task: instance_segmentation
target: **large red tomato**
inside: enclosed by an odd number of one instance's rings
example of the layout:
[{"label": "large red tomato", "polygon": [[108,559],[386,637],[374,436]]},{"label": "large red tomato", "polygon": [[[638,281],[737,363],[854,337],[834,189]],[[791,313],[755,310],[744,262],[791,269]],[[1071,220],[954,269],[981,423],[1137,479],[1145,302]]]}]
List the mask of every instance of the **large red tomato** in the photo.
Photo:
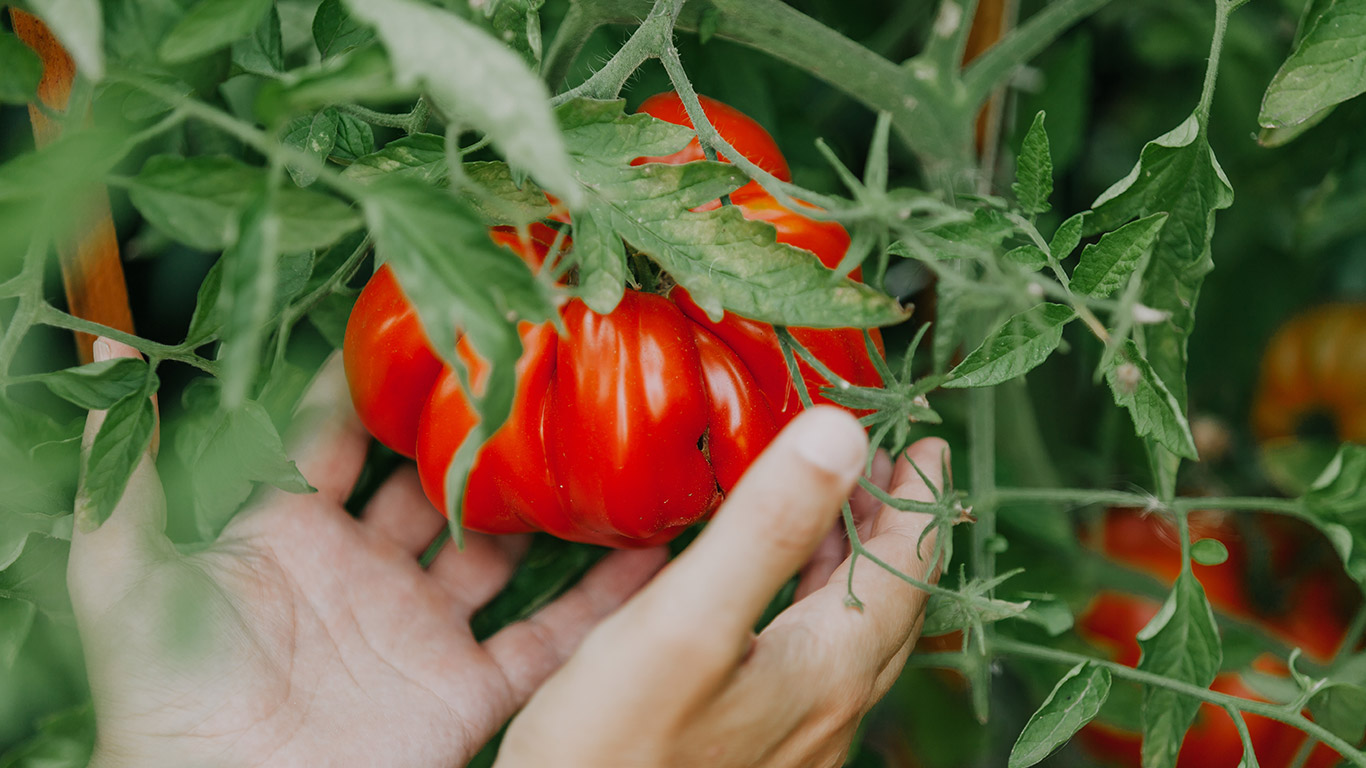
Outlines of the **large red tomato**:
[{"label": "large red tomato", "polygon": [[[1243,579],[1245,555],[1233,528],[1217,518],[1192,519],[1194,536],[1222,540],[1231,557],[1219,566],[1192,566],[1216,611],[1260,624],[1266,632],[1304,651],[1306,657],[1323,663],[1332,657],[1347,628],[1334,602],[1333,588],[1326,579],[1306,580],[1296,585],[1290,610],[1283,616],[1263,616],[1250,599]],[[1181,565],[1180,547],[1174,527],[1158,517],[1129,510],[1112,510],[1107,518],[1101,547],[1112,559],[1171,584],[1177,578]],[[1160,602],[1125,593],[1106,591],[1096,595],[1077,625],[1082,636],[1107,650],[1114,660],[1135,667],[1141,657],[1136,635],[1159,612]],[[1235,723],[1224,709],[1209,704],[1202,706],[1183,743],[1177,768],[1236,768],[1242,759],[1243,747]],[[1287,768],[1307,737],[1296,728],[1257,715],[1247,715],[1245,721],[1262,768]],[[1079,734],[1079,742],[1106,765],[1140,766],[1140,735],[1095,721]],[[1232,672],[1219,674],[1211,686],[1212,690],[1247,698],[1263,700]],[[1340,758],[1330,749],[1319,744],[1307,764],[1313,768],[1329,768]],[[1262,672],[1285,675],[1286,669],[1268,655],[1254,664]]]},{"label": "large red tomato", "polygon": [[[628,290],[616,310],[601,316],[576,299],[561,308],[561,333],[551,323],[520,326],[524,350],[516,369],[518,386],[509,418],[477,454],[463,500],[463,523],[471,529],[493,533],[543,530],[566,539],[617,547],[649,546],[664,542],[712,511],[758,453],[801,407],[772,326],[728,314],[719,322],[710,321],[680,287],[665,296]],[[365,426],[386,445],[417,459],[424,490],[438,508],[446,509],[446,480],[453,456],[478,419],[458,378],[430,348],[416,316],[387,267],[382,267],[362,292],[348,325],[344,354],[354,402]],[[849,247],[849,236],[837,223],[816,221],[779,205],[761,191],[751,196],[745,216],[772,222],[779,240],[807,250],[829,267],[838,264]],[[793,329],[793,335],[841,379],[865,387],[881,383],[859,329]],[[733,123],[717,122],[742,152],[757,151],[785,175],[787,167],[766,133],[746,133],[747,118],[725,107]],[[539,265],[557,233],[538,223],[527,246],[510,230],[494,229],[493,238]],[[476,395],[487,385],[487,366],[463,338],[456,347]],[[814,396],[830,383],[803,363],[800,373]],[[699,158],[681,154],[662,161],[684,162]]]}]

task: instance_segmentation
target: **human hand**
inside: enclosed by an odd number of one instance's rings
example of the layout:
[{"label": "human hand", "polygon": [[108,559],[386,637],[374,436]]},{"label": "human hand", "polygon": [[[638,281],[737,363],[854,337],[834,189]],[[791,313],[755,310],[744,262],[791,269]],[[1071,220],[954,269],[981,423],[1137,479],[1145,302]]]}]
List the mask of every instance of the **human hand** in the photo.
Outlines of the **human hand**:
[{"label": "human hand", "polygon": [[[495,768],[610,766],[625,768],[771,768],[842,765],[860,719],[896,680],[917,637],[923,618],[927,594],[865,560],[854,570],[852,589],[865,605],[861,612],[845,605],[849,567],[841,523],[830,529],[831,516],[858,477],[866,457],[866,438],[854,418],[833,408],[817,408],[796,419],[751,467],[703,534],[644,589],[590,633],[571,660],[541,688],[511,724]],[[914,578],[936,580],[939,570],[931,562],[935,536],[919,537],[933,519],[928,515],[895,511],[860,491],[853,500],[862,542],[880,559]],[[948,446],[936,438],[915,443],[894,469],[884,455],[876,457],[873,480],[899,497],[930,501],[933,494],[909,462],[914,462],[933,484],[942,486]],[[805,563],[796,601],[755,638],[751,628],[778,588]]]},{"label": "human hand", "polygon": [[[412,467],[401,469],[377,493],[356,521],[342,507],[361,469],[369,439],[353,413],[338,359],[322,370],[301,407],[300,421],[309,423],[305,440],[290,453],[317,494],[295,495],[273,490],[235,518],[212,547],[182,555],[165,535],[165,501],[152,457],[144,456],[112,516],[95,531],[82,532],[86,515],[79,501],[68,574],[74,609],[85,650],[98,723],[94,766],[462,766],[572,651],[589,628],[643,584],[664,562],[663,550],[613,553],[565,595],[526,621],[511,625],[481,644],[470,634],[469,617],[503,587],[528,543],[526,537],[490,537],[468,532],[463,552],[448,543],[425,571],[417,560],[447,521],[425,500]],[[137,354],[121,344],[100,340],[95,359]],[[105,414],[96,411],[87,421],[87,441],[94,435]]]}]

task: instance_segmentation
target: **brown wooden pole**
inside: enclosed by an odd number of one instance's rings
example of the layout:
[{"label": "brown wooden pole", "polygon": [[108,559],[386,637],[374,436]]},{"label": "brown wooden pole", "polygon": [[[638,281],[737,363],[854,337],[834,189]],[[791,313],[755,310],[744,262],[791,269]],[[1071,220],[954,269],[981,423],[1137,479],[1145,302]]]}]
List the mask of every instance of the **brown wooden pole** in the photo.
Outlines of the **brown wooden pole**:
[{"label": "brown wooden pole", "polygon": [[[68,309],[75,316],[129,333],[135,333],[107,190],[103,185],[98,185],[78,204],[71,233],[57,243]],[[44,65],[37,98],[49,112],[67,112],[76,70],[73,61],[45,24],[35,16],[11,6],[10,15],[15,34],[38,54]],[[36,145],[41,148],[60,137],[62,125],[36,103],[30,103],[29,109]],[[91,361],[93,337],[88,334],[76,332],[78,356],[83,363]]]}]

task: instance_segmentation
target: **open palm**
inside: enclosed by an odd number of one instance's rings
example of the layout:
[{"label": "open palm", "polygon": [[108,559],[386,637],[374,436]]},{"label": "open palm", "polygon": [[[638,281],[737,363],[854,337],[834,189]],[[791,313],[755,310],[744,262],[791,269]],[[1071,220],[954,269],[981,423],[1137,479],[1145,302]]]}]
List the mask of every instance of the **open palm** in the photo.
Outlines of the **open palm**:
[{"label": "open palm", "polygon": [[[584,634],[646,581],[665,561],[662,551],[613,553],[577,586],[532,617],[478,644],[469,630],[469,617],[504,586],[527,542],[522,538],[469,535],[463,552],[448,544],[425,571],[416,560],[446,523],[421,494],[415,472],[405,468],[386,482],[356,521],[342,507],[361,468],[368,440],[350,408],[339,366],[325,367],[306,400],[301,418],[312,421],[295,459],[317,493],[303,496],[273,491],[236,518],[209,550],[181,555],[164,535],[165,502],[151,456],[143,459],[115,513],[97,530],[75,535],[68,579],[86,651],[100,734],[93,765],[283,765],[452,766],[466,762],[573,651]],[[92,414],[90,435],[103,416]]]}]

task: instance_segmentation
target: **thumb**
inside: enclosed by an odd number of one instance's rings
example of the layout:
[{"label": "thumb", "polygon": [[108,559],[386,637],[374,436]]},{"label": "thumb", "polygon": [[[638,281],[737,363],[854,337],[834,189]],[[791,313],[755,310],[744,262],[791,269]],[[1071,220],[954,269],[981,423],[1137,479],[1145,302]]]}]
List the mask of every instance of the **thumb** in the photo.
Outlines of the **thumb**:
[{"label": "thumb", "polygon": [[[73,599],[79,611],[81,605],[102,605],[106,596],[121,592],[130,579],[135,579],[154,561],[174,553],[174,547],[164,533],[166,518],[166,504],[153,456],[155,437],[141,456],[120,498],[107,520],[97,526],[90,500],[84,468],[96,436],[107,420],[108,410],[92,410],[88,415],[82,443],[83,471],[77,495],[68,576]],[[140,354],[129,346],[100,337],[94,344],[94,361],[101,361],[123,357],[138,358]]]}]

